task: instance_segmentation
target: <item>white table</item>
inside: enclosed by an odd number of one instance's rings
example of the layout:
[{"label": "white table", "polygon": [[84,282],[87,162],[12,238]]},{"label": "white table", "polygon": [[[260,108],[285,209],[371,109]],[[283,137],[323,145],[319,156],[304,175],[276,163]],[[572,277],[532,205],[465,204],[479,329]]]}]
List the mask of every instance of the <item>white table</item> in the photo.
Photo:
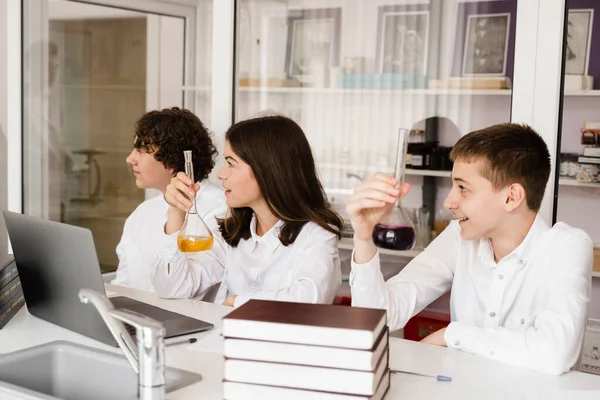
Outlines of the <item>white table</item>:
[{"label": "white table", "polygon": [[[394,374],[391,378],[391,387],[385,399],[486,399],[600,399],[600,376],[573,371],[558,377],[545,375],[505,366],[458,350],[423,344],[390,337],[390,368],[451,376],[452,382],[438,382],[430,378],[404,374]],[[168,394],[168,399],[176,400],[191,399],[222,399],[223,356],[220,332],[221,318],[229,312],[232,308],[193,300],[170,300],[157,298],[155,294],[106,284],[107,294],[123,295],[183,314],[213,323],[216,327],[212,331],[191,335],[198,339],[198,343],[171,346],[166,349],[166,365],[202,374],[202,381]],[[0,332],[0,354],[56,340],[66,340],[119,353],[119,350],[34,317],[23,308]]]}]

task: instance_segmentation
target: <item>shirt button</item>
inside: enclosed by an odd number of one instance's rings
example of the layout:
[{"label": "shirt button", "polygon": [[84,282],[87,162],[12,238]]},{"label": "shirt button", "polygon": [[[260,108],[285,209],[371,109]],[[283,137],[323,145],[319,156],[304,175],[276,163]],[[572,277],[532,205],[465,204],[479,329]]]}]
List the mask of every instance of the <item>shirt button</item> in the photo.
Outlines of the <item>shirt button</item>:
[{"label": "shirt button", "polygon": [[518,263],[519,265],[523,265],[523,260],[519,260]]},{"label": "shirt button", "polygon": [[494,356],[495,354],[496,353],[492,350],[491,352],[490,350],[490,356]]},{"label": "shirt button", "polygon": [[459,346],[460,342],[459,340],[456,340],[454,343],[455,346]]},{"label": "shirt button", "polygon": [[496,277],[500,280],[503,280],[503,276],[504,275],[500,274]]},{"label": "shirt button", "polygon": [[491,317],[495,317],[496,315],[496,313],[494,312],[490,312],[489,315]]},{"label": "shirt button", "polygon": [[523,320],[525,319],[521,319],[520,322],[521,325],[523,325],[525,321]]}]

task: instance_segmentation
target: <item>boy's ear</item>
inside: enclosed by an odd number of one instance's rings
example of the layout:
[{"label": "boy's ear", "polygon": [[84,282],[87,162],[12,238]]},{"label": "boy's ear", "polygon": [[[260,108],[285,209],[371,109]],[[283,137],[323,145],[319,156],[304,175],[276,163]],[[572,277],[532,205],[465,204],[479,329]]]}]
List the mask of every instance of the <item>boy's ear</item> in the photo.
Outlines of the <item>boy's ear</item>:
[{"label": "boy's ear", "polygon": [[524,188],[521,184],[513,183],[507,187],[506,194],[505,205],[506,211],[511,211],[517,208],[524,202],[526,202],[526,193]]}]

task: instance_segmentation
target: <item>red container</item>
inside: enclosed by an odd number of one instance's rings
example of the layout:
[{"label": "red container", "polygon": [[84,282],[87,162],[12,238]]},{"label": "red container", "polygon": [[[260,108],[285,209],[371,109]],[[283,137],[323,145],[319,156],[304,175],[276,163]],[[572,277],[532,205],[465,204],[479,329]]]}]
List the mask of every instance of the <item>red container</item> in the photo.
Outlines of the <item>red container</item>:
[{"label": "red container", "polygon": [[448,326],[450,322],[450,314],[439,313],[428,311],[422,311],[409,320],[405,327],[403,332],[404,338],[408,340],[419,341],[430,334],[435,332]]}]

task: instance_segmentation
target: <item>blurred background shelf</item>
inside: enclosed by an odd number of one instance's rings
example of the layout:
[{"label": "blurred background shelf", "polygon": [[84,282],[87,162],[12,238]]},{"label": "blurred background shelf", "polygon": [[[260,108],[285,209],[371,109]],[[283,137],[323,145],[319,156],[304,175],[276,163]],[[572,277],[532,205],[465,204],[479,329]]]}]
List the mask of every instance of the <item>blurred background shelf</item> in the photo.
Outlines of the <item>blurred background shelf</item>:
[{"label": "blurred background shelf", "polygon": [[451,176],[451,171],[426,170],[409,169],[405,169],[405,174],[407,175],[424,176],[441,177],[450,178]]},{"label": "blurred background shelf", "polygon": [[378,94],[376,95],[385,94],[414,95],[463,95],[467,96],[482,95],[511,95],[512,90],[482,90],[438,89],[381,89],[335,88],[289,87],[240,87],[238,92],[255,93],[263,92],[267,93],[306,94],[316,93],[321,94]]},{"label": "blurred background shelf", "polygon": [[559,181],[559,185],[570,186],[585,187],[596,188],[600,188],[600,183],[590,183],[580,182],[575,179],[571,178],[560,178]]},{"label": "blurred background shelf", "polygon": [[[382,254],[395,256],[414,257],[421,253],[421,250],[397,251],[390,250],[384,249],[379,249],[379,253]],[[348,250],[353,250],[353,242],[351,238],[342,238],[339,242],[338,247],[339,249]]]},{"label": "blurred background shelf", "polygon": [[[240,87],[238,92],[255,93],[263,92],[267,93],[304,94],[318,93],[319,94],[351,94],[355,93],[362,94],[387,94],[414,95],[451,95],[474,96],[510,96],[513,90],[507,89],[494,89],[490,90],[474,89],[372,89],[338,88],[289,87],[272,87],[265,86],[261,87]],[[565,92],[565,96],[600,96],[600,90],[578,90]],[[206,90],[206,87],[184,87],[184,90]]]}]

